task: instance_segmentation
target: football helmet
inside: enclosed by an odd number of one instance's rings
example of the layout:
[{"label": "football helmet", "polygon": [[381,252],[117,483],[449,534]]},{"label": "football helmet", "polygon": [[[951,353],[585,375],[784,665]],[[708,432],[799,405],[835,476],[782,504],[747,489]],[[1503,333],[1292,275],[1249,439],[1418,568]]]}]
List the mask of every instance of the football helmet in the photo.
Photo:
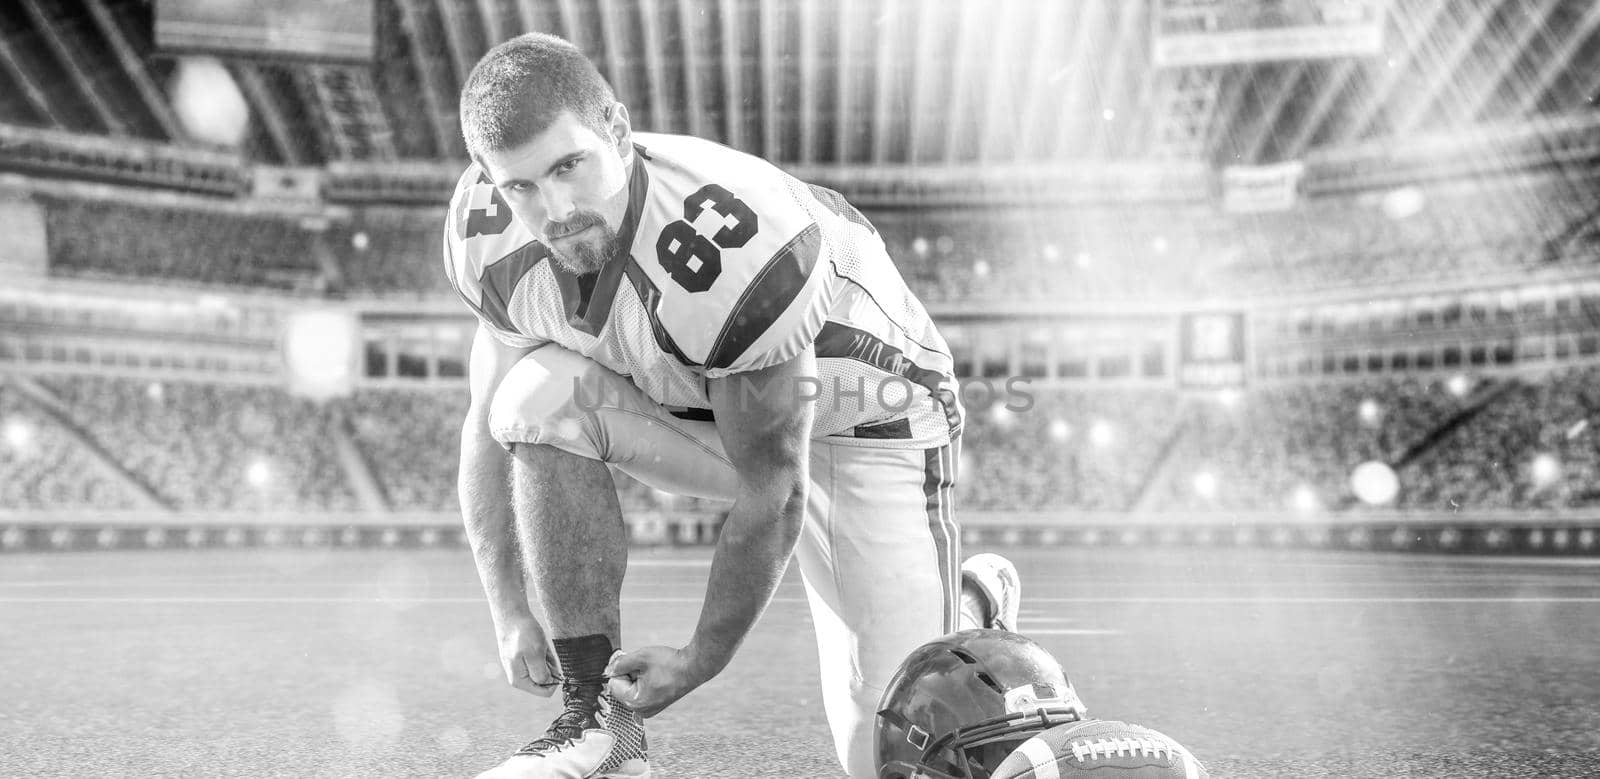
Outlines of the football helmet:
[{"label": "football helmet", "polygon": [[1054,726],[1086,719],[1086,710],[1058,662],[1038,644],[1021,635],[1000,630],[974,629],[949,634],[920,646],[906,658],[886,688],[876,720],[875,743],[879,779],[988,779],[992,770],[1021,742]]}]

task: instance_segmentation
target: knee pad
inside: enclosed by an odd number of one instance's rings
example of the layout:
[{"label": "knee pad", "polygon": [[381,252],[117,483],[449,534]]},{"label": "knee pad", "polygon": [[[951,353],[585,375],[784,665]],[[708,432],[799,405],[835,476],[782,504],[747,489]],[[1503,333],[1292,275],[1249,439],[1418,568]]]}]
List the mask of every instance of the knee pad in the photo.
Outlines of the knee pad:
[{"label": "knee pad", "polygon": [[593,436],[592,411],[610,379],[621,380],[603,367],[586,357],[551,343],[540,347],[522,358],[503,378],[490,404],[489,427],[494,439],[508,448],[517,443],[546,444],[586,457],[601,459]]}]

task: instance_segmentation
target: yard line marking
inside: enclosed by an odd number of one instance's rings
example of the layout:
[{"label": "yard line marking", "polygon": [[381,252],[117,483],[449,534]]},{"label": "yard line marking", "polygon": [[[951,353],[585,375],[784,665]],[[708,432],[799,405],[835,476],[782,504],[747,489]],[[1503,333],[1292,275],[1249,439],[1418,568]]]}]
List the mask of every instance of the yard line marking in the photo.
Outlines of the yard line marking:
[{"label": "yard line marking", "polygon": [[1042,629],[1029,629],[1021,632],[1023,636],[1039,635],[1099,636],[1121,635],[1122,631],[1107,629],[1095,629],[1083,628],[1079,629],[1069,628],[1046,628]]},{"label": "yard line marking", "polygon": [[[54,603],[79,604],[341,604],[473,604],[486,602],[483,597],[342,597],[338,596],[316,597],[239,597],[217,596],[167,597],[83,597],[61,596],[22,597],[0,596],[0,604],[39,604]],[[639,603],[666,603],[699,604],[704,600],[700,597],[667,597],[633,598],[623,597],[623,605]],[[804,603],[808,599],[801,597],[774,597],[771,602]]]},{"label": "yard line marking", "polygon": [[1600,597],[1531,597],[1509,596],[1459,597],[1448,596],[1436,597],[1313,597],[1278,596],[1258,597],[1225,596],[1221,597],[1182,596],[1178,597],[1067,597],[1063,598],[1037,597],[1029,598],[1035,603],[1142,604],[1319,604],[1364,603],[1376,604],[1393,603],[1577,603],[1600,603]]}]

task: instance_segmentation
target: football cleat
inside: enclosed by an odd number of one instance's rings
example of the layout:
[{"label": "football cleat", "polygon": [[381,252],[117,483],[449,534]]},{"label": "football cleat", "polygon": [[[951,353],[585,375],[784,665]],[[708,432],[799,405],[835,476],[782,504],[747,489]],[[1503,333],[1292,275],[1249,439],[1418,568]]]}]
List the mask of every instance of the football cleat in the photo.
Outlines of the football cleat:
[{"label": "football cleat", "polygon": [[1017,632],[1021,592],[1020,578],[1014,565],[1005,557],[992,553],[980,553],[970,557],[962,564],[962,579],[964,584],[971,583],[984,595],[988,602],[988,620],[982,627],[992,629]]},{"label": "football cleat", "polygon": [[580,683],[570,681],[563,683],[565,707],[542,736],[523,747],[501,765],[479,775],[478,779],[649,779],[651,774],[642,719],[630,708],[620,703],[603,690],[603,681]]}]

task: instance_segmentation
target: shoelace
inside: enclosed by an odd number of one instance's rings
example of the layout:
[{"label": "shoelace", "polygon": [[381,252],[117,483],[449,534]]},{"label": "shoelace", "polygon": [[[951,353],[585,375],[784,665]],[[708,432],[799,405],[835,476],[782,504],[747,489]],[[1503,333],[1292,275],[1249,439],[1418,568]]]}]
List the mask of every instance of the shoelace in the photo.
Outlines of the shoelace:
[{"label": "shoelace", "polygon": [[603,679],[584,682],[565,680],[562,686],[565,705],[562,713],[555,718],[544,735],[521,748],[516,754],[540,754],[548,750],[558,748],[567,741],[581,736],[583,731],[597,723],[597,713],[600,708],[600,698],[603,688]]}]

